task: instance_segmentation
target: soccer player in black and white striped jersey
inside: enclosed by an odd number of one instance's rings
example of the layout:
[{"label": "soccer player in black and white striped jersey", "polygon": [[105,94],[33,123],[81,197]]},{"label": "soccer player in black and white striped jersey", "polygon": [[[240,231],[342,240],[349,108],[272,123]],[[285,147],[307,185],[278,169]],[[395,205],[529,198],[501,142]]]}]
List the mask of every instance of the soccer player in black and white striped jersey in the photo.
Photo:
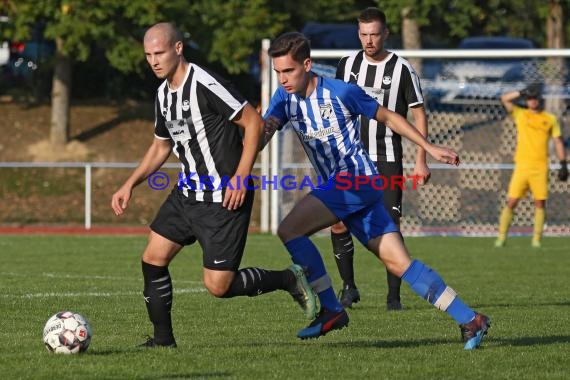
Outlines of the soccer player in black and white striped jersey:
[{"label": "soccer player in black and white striped jersey", "polygon": [[[384,44],[388,37],[389,33],[384,12],[374,7],[370,7],[363,10],[358,18],[358,29],[362,50],[342,58],[338,64],[336,78],[359,85],[383,106],[406,118],[409,109],[413,116],[415,126],[422,135],[427,136],[427,121],[419,79],[415,71],[408,61],[385,49]],[[361,117],[361,134],[363,143],[371,158],[375,161],[380,174],[388,179],[388,183],[384,191],[384,205],[399,228],[401,215],[402,189],[398,186],[392,186],[391,180],[403,174],[401,136],[375,121]],[[354,248],[351,235],[341,221],[330,228],[334,255],[343,283],[343,287],[340,294],[341,303],[346,307],[350,307],[361,299],[354,278],[353,262]],[[401,310],[400,294],[401,279],[387,271],[388,292],[387,310]],[[413,175],[418,176],[418,183],[426,184],[430,177],[430,171],[426,163],[426,155],[424,150],[418,147]]]},{"label": "soccer player in black and white striped jersey", "polygon": [[[141,347],[176,347],[171,318],[173,295],[172,282],[168,267],[171,261],[183,247],[198,241],[203,251],[203,281],[207,290],[216,297],[255,296],[277,290],[287,290],[300,305],[308,318],[313,319],[316,313],[315,296],[301,267],[295,264],[282,271],[274,271],[257,268],[239,269],[246,241],[253,201],[253,183],[248,181],[260,144],[265,123],[254,108],[228,83],[213,73],[187,61],[183,55],[182,35],[172,23],[160,23],[149,28],[144,37],[144,49],[147,61],[157,77],[165,80],[157,90],[154,139],[139,165],[112,198],[111,205],[116,215],[123,214],[136,186],[155,173],[169,157],[171,151],[180,159],[181,167],[178,183],[163,204],[151,225],[148,242],[142,256],[142,269],[144,281],[144,297],[149,317],[154,327],[154,334]],[[238,127],[245,131],[242,139]]]}]

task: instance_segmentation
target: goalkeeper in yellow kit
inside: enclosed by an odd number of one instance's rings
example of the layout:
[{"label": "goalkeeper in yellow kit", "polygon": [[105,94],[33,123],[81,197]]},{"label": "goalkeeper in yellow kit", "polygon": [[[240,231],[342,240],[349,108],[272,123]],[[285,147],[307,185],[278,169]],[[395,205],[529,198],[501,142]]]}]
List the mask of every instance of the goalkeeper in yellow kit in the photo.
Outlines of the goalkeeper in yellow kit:
[{"label": "goalkeeper in yellow kit", "polygon": [[[535,208],[534,227],[532,242],[532,247],[539,248],[545,219],[545,202],[548,196],[548,143],[551,136],[554,141],[556,153],[561,165],[558,174],[558,180],[567,181],[568,173],[564,143],[556,116],[541,109],[541,93],[539,85],[534,84],[521,91],[514,91],[506,93],[501,96],[501,102],[514,121],[517,132],[517,143],[514,157],[515,167],[509,186],[507,204],[501,211],[498,237],[495,243],[495,247],[501,247],[505,245],[509,227],[513,217],[514,210],[519,200],[525,196],[529,188],[533,196]],[[513,101],[520,97],[524,97],[527,108],[518,107]]]}]

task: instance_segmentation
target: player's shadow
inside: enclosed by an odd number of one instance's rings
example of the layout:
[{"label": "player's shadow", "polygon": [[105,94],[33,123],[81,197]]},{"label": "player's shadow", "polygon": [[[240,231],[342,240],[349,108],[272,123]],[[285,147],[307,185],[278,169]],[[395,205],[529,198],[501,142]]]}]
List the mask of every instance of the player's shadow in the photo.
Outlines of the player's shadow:
[{"label": "player's shadow", "polygon": [[234,377],[234,375],[228,372],[197,372],[193,373],[169,374],[156,374],[146,377],[139,378],[143,380],[149,379],[147,380],[154,380],[159,379],[163,380],[172,379],[194,379],[198,378],[200,379],[211,378],[215,378]]},{"label": "player's shadow", "polygon": [[[463,344],[455,339],[423,339],[421,340],[381,340],[361,341],[339,342],[329,343],[334,346],[349,348],[402,348],[423,347],[444,344]],[[483,342],[480,348],[484,348],[490,346],[536,346],[558,344],[566,344],[570,343],[570,336],[538,336],[536,337],[502,338],[492,337],[486,337]]]},{"label": "player's shadow", "polygon": [[544,345],[561,344],[566,344],[570,343],[570,336],[539,336],[535,337],[531,337],[507,338],[493,338],[492,341],[502,346],[504,345],[509,346],[529,346]]},{"label": "player's shadow", "polygon": [[328,344],[339,347],[344,347],[348,349],[353,348],[404,348],[421,347],[457,343],[459,340],[443,339],[423,339],[421,340],[376,340],[356,341],[356,340],[344,342],[334,342]]},{"label": "player's shadow", "polygon": [[485,303],[469,305],[473,308],[477,310],[487,308],[502,308],[525,307],[547,307],[570,306],[570,301],[552,302],[537,302],[530,300],[526,303],[519,302],[507,303]]}]

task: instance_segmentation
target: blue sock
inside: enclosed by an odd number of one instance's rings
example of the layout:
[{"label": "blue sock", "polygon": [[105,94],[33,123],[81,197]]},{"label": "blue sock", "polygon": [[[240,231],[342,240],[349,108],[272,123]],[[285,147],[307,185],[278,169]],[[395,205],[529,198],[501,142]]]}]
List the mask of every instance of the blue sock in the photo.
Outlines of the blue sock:
[{"label": "blue sock", "polygon": [[433,270],[418,260],[413,260],[411,264],[402,277],[411,287],[417,294],[441,310],[445,311],[459,324],[464,324],[470,322],[475,316],[475,312],[466,305],[462,301],[451,288],[447,286],[441,277]]},{"label": "blue sock", "polygon": [[331,281],[327,273],[321,256],[318,250],[308,237],[302,236],[285,243],[285,246],[290,254],[294,263],[309,269],[307,279],[318,295],[321,306],[329,310],[336,311],[340,311],[342,306],[337,299],[333,289]]}]

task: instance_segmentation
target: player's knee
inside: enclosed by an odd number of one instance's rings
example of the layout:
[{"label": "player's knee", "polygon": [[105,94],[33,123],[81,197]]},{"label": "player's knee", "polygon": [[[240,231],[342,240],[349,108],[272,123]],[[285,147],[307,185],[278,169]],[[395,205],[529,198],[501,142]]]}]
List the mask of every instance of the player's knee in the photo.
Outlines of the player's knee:
[{"label": "player's knee", "polygon": [[507,201],[507,207],[511,209],[515,209],[518,204],[519,199],[515,198],[509,198]]},{"label": "player's knee", "polygon": [[285,223],[281,223],[278,228],[277,233],[282,242],[286,242],[295,238],[296,236],[294,228],[293,228]]},{"label": "player's knee", "polygon": [[346,227],[342,222],[338,222],[331,226],[331,232],[337,234],[343,233],[347,231],[348,231]]},{"label": "player's knee", "polygon": [[208,292],[215,297],[219,298],[223,298],[228,291],[230,287],[225,284],[217,283],[212,283],[204,282],[204,284]]},{"label": "player's knee", "polygon": [[155,252],[150,250],[146,250],[143,254],[142,257],[142,261],[152,265],[164,267],[164,266],[168,266],[171,260],[169,256]]},{"label": "player's knee", "polygon": [[388,271],[398,277],[401,277],[409,265],[407,267],[405,262],[403,261],[384,261],[385,266]]}]

